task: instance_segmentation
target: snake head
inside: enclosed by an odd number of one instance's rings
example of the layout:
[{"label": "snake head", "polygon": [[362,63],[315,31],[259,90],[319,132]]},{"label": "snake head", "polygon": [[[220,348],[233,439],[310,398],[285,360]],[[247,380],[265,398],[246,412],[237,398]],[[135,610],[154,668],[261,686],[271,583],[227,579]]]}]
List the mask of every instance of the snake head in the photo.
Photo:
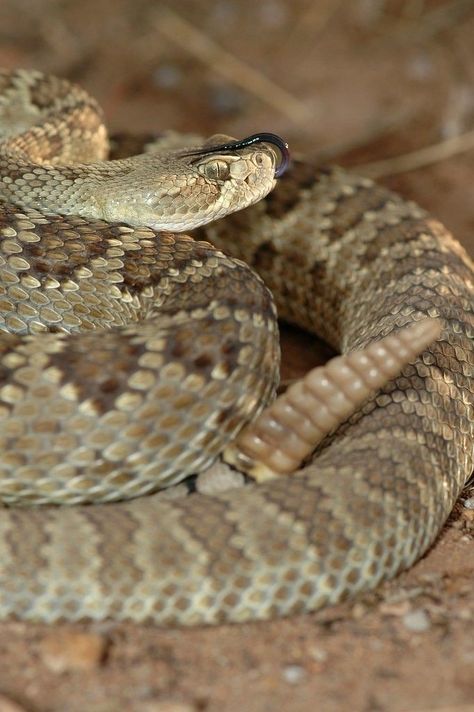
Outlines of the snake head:
[{"label": "snake head", "polygon": [[106,202],[102,204],[102,216],[109,220],[118,220],[139,225],[146,225],[156,230],[187,231],[256,203],[268,194],[276,184],[276,180],[287,167],[289,158],[287,144],[274,134],[256,134],[240,141],[221,135],[212,136],[199,147],[174,149],[166,153],[161,152],[146,154],[136,158],[135,168],[126,175],[129,186],[124,193],[117,183],[108,192]]}]

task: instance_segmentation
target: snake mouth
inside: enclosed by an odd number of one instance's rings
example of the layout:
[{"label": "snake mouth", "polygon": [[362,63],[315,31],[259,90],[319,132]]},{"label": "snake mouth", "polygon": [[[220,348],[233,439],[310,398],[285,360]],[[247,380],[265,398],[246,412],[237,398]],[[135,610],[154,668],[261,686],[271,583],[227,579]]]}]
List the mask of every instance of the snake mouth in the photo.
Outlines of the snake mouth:
[{"label": "snake mouth", "polygon": [[253,134],[246,138],[212,146],[210,147],[205,147],[184,153],[183,156],[201,156],[215,153],[234,152],[258,143],[267,143],[277,148],[281,159],[276,163],[274,177],[279,178],[285,173],[289,166],[290,162],[290,155],[287,143],[279,136],[275,134],[262,132],[262,133]]}]

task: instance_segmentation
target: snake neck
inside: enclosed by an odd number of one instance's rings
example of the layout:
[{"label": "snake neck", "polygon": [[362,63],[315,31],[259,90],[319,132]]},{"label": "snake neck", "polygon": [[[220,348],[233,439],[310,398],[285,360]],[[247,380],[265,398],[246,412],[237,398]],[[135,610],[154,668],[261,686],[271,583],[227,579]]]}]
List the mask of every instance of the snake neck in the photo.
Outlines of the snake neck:
[{"label": "snake neck", "polygon": [[74,163],[69,165],[35,162],[25,152],[4,146],[0,150],[0,199],[21,208],[33,209],[45,214],[74,215],[85,219],[102,220],[109,222],[121,222],[136,226],[157,227],[146,210],[147,199],[154,200],[153,190],[147,187],[147,181],[160,170],[160,158],[145,154],[127,159],[109,161],[103,160],[90,163]]},{"label": "snake neck", "polygon": [[101,182],[110,178],[113,173],[108,162],[90,164],[58,165],[42,164],[31,161],[24,153],[14,150],[5,150],[0,155],[0,199],[12,203],[20,208],[32,208],[46,213],[70,215],[74,214],[89,218],[100,218],[100,213],[96,196]]}]

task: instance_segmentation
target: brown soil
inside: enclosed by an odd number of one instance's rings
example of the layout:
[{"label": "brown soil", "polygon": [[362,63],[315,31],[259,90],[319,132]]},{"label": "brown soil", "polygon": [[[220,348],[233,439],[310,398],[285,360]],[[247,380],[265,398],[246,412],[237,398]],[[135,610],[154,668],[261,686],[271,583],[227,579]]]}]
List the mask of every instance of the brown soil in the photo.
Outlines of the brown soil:
[{"label": "brown soil", "polygon": [[[296,152],[361,167],[380,159],[397,156],[466,133],[459,152],[444,160],[394,175],[394,162],[383,169],[382,181],[431,210],[474,253],[474,156],[472,132],[474,121],[474,0],[320,0],[219,0],[212,2],[189,0],[167,4],[145,0],[3,0],[0,6],[0,65],[33,67],[61,74],[80,82],[101,100],[113,130],[141,131],[168,128],[242,136],[258,130],[281,132]],[[357,602],[294,619],[260,624],[189,630],[166,630],[114,624],[43,626],[12,622],[0,625],[0,711],[174,712],[344,711],[385,712],[474,711],[474,512],[460,505],[430,553],[410,571]],[[308,337],[291,331],[285,338],[286,376],[300,373],[326,353]]]}]

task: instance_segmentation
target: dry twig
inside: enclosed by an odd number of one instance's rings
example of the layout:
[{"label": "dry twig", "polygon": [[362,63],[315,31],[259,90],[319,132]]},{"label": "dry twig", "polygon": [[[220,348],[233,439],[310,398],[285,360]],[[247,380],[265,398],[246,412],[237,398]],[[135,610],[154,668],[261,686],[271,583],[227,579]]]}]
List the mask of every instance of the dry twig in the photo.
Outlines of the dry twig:
[{"label": "dry twig", "polygon": [[467,152],[474,149],[474,129],[463,134],[445,140],[437,144],[422,148],[409,153],[378,161],[373,162],[363,165],[357,167],[358,172],[372,178],[378,178],[405,172],[421,168],[450,158],[455,155]]},{"label": "dry twig", "polygon": [[243,61],[225,50],[210,38],[182,17],[169,8],[162,8],[159,13],[156,29],[169,40],[224,77],[229,81],[256,96],[297,124],[308,124],[312,118],[312,112],[305,104]]}]

